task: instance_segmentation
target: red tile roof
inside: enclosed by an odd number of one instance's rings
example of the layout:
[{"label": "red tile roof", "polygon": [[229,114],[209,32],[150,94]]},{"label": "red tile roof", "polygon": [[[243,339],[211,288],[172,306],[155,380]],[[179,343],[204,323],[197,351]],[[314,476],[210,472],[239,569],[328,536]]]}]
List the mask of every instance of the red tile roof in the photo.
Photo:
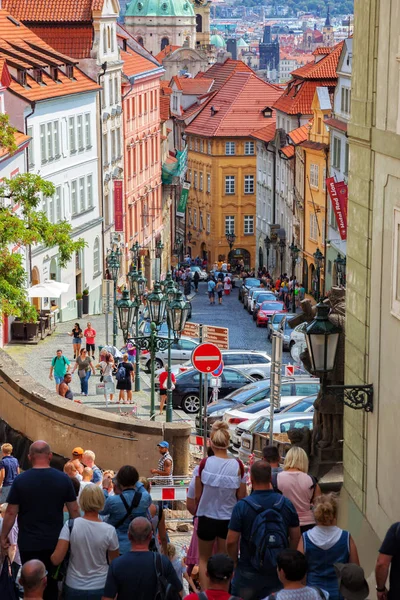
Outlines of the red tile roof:
[{"label": "red tile roof", "polygon": [[301,77],[307,79],[336,79],[337,75],[336,71],[341,52],[343,47],[344,41],[342,41],[332,48],[331,52],[326,56],[317,62],[307,64],[292,72],[292,78]]},{"label": "red tile roof", "polygon": [[328,147],[327,144],[306,140],[300,145],[303,147],[315,150],[322,150],[327,148]]},{"label": "red tile roof", "polygon": [[69,24],[68,29],[64,26],[36,25],[30,27],[34,33],[57,51],[77,59],[88,58],[90,54],[93,42],[93,28],[91,24],[86,23],[80,24]]},{"label": "red tile roof", "polygon": [[156,55],[155,56],[156,60],[161,63],[164,58],[173,52],[181,47],[182,46],[178,46],[168,45]]},{"label": "red tile roof", "polygon": [[170,87],[174,82],[177,87],[183,94],[194,95],[200,95],[205,94],[210,90],[214,83],[213,79],[203,77],[200,79],[174,76],[170,83]]},{"label": "red tile roof", "polygon": [[92,20],[92,10],[98,11],[102,9],[104,0],[67,0],[63,1],[57,0],[2,0],[2,8],[7,10],[16,18],[24,22],[79,22]]},{"label": "red tile roof", "polygon": [[292,145],[288,145],[281,148],[280,147],[280,152],[286,156],[287,158],[291,158],[294,156],[295,152],[295,147]]},{"label": "red tile roof", "polygon": [[[246,137],[265,125],[265,118],[262,111],[266,106],[270,106],[274,103],[281,93],[276,87],[260,79],[251,70],[246,72],[239,71],[232,75],[216,94],[205,104],[203,109],[186,129],[187,133],[200,135],[208,137],[215,136],[223,137],[230,136],[237,136]],[[218,110],[212,115],[212,108]]]},{"label": "red tile roof", "polygon": [[162,122],[163,122],[167,121],[170,117],[170,100],[169,96],[160,95],[160,118]]},{"label": "red tile roof", "polygon": [[219,90],[232,75],[237,72],[253,72],[252,69],[243,62],[239,60],[234,60],[229,58],[223,63],[216,63],[210,67],[207,71],[198,73],[195,79],[206,77],[214,80],[212,91]]},{"label": "red tile roof", "polygon": [[262,141],[267,142],[272,141],[275,135],[276,127],[276,123],[274,122],[257,130],[251,134],[251,137],[255,138]]},{"label": "red tile roof", "polygon": [[295,145],[299,144],[308,139],[308,135],[311,127],[312,120],[307,124],[302,126],[289,132],[288,135],[291,140]]},{"label": "red tile roof", "polygon": [[[312,113],[311,107],[315,92],[315,89],[319,86],[324,88],[324,83],[320,81],[313,81],[296,80],[289,82],[289,85],[284,93],[277,101],[274,105],[275,109],[288,114],[294,114],[311,115]],[[325,85],[330,85],[334,86],[335,82],[329,80]]]},{"label": "red tile roof", "polygon": [[127,77],[131,76],[161,68],[143,56],[135,52],[129,48],[128,52],[121,51],[121,58],[124,62],[123,68],[123,72]]},{"label": "red tile roof", "polygon": [[325,124],[343,132],[347,132],[347,122],[345,122],[335,118],[329,118],[324,120]]},{"label": "red tile roof", "polygon": [[328,47],[319,47],[315,49],[312,54],[315,56],[320,55],[327,55],[331,53],[332,48]]},{"label": "red tile roof", "polygon": [[12,80],[11,81],[11,76],[6,63],[5,59],[1,58],[0,61],[0,83],[3,88],[8,88]]},{"label": "red tile roof", "polygon": [[[182,120],[185,120],[190,117],[201,111],[204,105],[204,103],[200,103],[196,102],[193,104],[184,111],[180,117],[176,117]],[[212,94],[210,94],[211,98]]]}]

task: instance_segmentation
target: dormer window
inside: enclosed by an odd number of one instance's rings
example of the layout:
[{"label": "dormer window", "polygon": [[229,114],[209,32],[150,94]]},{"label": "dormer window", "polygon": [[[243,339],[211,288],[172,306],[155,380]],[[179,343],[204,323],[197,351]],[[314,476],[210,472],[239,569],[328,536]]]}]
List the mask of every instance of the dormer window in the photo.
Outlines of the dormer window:
[{"label": "dormer window", "polygon": [[211,116],[213,116],[219,112],[219,107],[215,106],[211,106]]},{"label": "dormer window", "polygon": [[26,71],[24,70],[18,70],[17,73],[17,77],[18,83],[22,85],[22,86],[26,86]]},{"label": "dormer window", "polygon": [[262,111],[264,118],[272,118],[273,112],[272,108],[267,106]]},{"label": "dormer window", "polygon": [[59,82],[59,72],[57,67],[52,66],[51,68],[50,66],[50,75],[52,79],[56,82]]},{"label": "dormer window", "polygon": [[67,65],[66,66],[66,74],[69,79],[74,79],[74,76],[73,65],[69,64]]},{"label": "dormer window", "polygon": [[33,79],[39,84],[41,84],[43,83],[42,78],[42,70],[38,68],[34,68],[32,72]]}]

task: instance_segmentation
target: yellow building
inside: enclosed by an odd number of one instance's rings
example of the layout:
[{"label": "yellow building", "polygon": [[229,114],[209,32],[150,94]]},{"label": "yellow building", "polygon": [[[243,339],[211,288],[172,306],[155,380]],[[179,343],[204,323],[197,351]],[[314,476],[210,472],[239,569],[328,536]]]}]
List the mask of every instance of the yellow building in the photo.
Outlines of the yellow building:
[{"label": "yellow building", "polygon": [[[307,140],[301,144],[304,151],[305,192],[304,197],[304,254],[303,279],[306,290],[315,295],[318,294],[318,278],[314,255],[318,248],[324,257],[326,253],[326,214],[327,200],[326,179],[328,170],[329,150],[329,132],[324,122],[324,118],[331,115],[332,108],[328,88],[324,87],[317,87],[313,98],[312,107],[313,119]],[[324,270],[323,265],[320,271],[320,285],[319,294],[324,290]]]},{"label": "yellow building", "polygon": [[[188,174],[191,184],[189,195],[187,219],[188,238],[193,256],[205,258],[212,264],[217,261],[227,261],[233,266],[241,259],[247,268],[254,268],[256,251],[256,166],[255,141],[250,137],[253,132],[269,122],[274,122],[275,115],[271,108],[281,93],[280,89],[259,79],[252,71],[234,73],[204,107],[186,129],[188,149]],[[231,252],[226,234],[235,234],[235,239]]]}]

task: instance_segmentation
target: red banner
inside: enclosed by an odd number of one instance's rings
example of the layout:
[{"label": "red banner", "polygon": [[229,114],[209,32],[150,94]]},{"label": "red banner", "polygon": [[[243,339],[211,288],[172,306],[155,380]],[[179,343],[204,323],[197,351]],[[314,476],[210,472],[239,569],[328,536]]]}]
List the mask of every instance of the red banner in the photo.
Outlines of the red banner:
[{"label": "red banner", "polygon": [[123,195],[122,180],[114,180],[114,222],[115,224],[114,228],[116,232],[121,232],[124,230],[123,225]]},{"label": "red banner", "polygon": [[326,184],[332,203],[341,239],[344,240],[347,238],[347,210],[348,190],[347,185],[343,182],[335,183],[334,178],[332,177],[326,179]]}]

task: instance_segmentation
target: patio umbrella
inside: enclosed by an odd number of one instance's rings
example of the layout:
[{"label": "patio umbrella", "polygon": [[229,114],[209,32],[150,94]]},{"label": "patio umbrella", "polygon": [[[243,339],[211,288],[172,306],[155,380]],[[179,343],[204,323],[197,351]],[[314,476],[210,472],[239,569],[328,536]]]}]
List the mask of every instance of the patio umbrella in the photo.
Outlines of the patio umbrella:
[{"label": "patio umbrella", "polygon": [[115,358],[122,358],[123,354],[121,353],[119,349],[114,346],[110,345],[106,345],[108,346],[104,346],[103,349],[104,350],[110,353]]},{"label": "patio umbrella", "polygon": [[67,283],[60,282],[53,280],[49,279],[45,279],[44,282],[45,285],[49,285],[51,287],[55,290],[59,290],[63,293],[67,292],[71,284]]},{"label": "patio umbrella", "polygon": [[54,286],[50,286],[50,284],[40,283],[33,286],[27,290],[28,296],[30,298],[50,298],[48,297],[58,298],[62,295],[62,291],[54,288]]}]

